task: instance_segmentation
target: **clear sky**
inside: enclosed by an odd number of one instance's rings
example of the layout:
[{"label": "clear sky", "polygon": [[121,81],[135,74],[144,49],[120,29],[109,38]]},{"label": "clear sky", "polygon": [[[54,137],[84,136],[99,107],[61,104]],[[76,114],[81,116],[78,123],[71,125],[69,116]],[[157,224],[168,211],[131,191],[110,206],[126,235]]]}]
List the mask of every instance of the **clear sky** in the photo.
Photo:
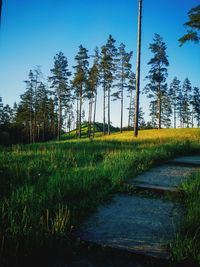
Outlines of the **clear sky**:
[{"label": "clear sky", "polygon": [[[96,45],[102,46],[110,33],[117,41],[118,46],[122,41],[126,44],[128,50],[133,50],[134,55],[132,62],[135,70],[137,39],[137,14],[138,0],[4,0],[2,23],[0,31],[0,94],[3,98],[3,102],[12,105],[14,101],[19,101],[19,95],[23,93],[25,89],[24,82],[30,69],[39,64],[46,77],[49,75],[49,69],[52,67],[54,55],[60,51],[64,52],[68,59],[70,66],[73,66],[76,53],[80,44],[86,47],[92,55],[93,50]],[[200,86],[200,45],[189,43],[180,48],[178,40],[185,32],[183,24],[187,19],[187,13],[189,9],[199,4],[200,0],[143,0],[143,10],[142,51],[142,88],[145,84],[145,78],[149,68],[147,64],[151,56],[148,47],[153,38],[154,33],[159,33],[164,39],[167,45],[170,64],[169,71],[169,83],[175,75],[182,81],[188,76],[194,86]],[[119,124],[118,103],[114,102],[112,105],[111,121],[115,124]],[[142,96],[142,105],[144,109],[148,114],[148,102],[146,97]],[[101,106],[99,101],[98,120],[102,120]]]}]

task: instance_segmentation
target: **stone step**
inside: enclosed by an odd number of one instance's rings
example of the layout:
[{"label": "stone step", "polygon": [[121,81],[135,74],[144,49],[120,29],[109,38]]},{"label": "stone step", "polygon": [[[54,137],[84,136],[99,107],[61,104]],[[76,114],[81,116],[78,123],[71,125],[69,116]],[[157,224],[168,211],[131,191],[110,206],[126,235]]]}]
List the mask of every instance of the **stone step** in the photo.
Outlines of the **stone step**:
[{"label": "stone step", "polygon": [[169,162],[174,164],[186,166],[189,165],[189,166],[200,167],[200,156],[198,155],[194,155],[196,156],[190,156],[180,157],[170,160]]},{"label": "stone step", "polygon": [[167,190],[168,191],[172,191],[176,188],[193,172],[199,170],[199,168],[195,168],[191,166],[179,166],[172,164],[168,163],[157,167],[154,167],[138,176],[132,179],[131,179],[127,182],[129,186],[130,185],[137,186],[137,184],[142,185],[147,188],[159,187]]},{"label": "stone step", "polygon": [[168,194],[179,194],[180,192],[180,190],[176,187],[171,187],[159,186],[146,184],[140,183],[135,183],[134,185],[133,183],[134,189],[135,187],[136,192],[146,191],[152,193],[159,194],[163,195],[162,194],[170,193]]},{"label": "stone step", "polygon": [[127,196],[117,195],[112,202],[106,205],[99,207],[96,213],[91,216],[76,232],[76,236],[85,241],[112,248],[116,248],[128,251],[133,253],[147,256],[155,258],[166,259],[170,259],[170,252],[168,246],[169,242],[175,237],[182,212],[180,206],[170,201],[163,201],[165,200],[147,198],[139,196]]}]

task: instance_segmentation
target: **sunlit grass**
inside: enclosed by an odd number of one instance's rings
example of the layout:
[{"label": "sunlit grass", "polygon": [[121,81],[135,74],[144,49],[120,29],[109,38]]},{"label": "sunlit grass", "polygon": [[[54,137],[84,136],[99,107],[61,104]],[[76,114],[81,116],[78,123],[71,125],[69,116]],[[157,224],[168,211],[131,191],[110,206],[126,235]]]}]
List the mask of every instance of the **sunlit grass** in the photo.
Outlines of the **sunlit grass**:
[{"label": "sunlit grass", "polygon": [[172,245],[173,257],[175,261],[186,261],[190,263],[192,267],[192,263],[200,264],[200,172],[199,172],[192,175],[180,186],[183,192],[181,200],[185,210],[185,212],[181,227],[181,231]]},{"label": "sunlit grass", "polygon": [[167,139],[172,140],[184,139],[185,140],[199,140],[200,136],[200,130],[198,129],[190,129],[186,128],[188,129],[165,129],[143,130],[139,131],[138,139],[134,137],[133,131],[129,131],[121,133],[114,133],[110,136],[108,135],[101,137],[98,138],[101,140],[114,140],[131,141],[138,142],[147,140],[158,141],[163,141]]}]

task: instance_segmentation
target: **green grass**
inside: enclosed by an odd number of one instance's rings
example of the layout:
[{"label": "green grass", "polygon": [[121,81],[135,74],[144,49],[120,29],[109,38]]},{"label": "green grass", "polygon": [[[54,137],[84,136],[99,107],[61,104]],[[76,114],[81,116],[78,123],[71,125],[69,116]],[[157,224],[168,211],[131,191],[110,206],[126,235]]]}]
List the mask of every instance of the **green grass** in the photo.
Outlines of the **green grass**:
[{"label": "green grass", "polygon": [[184,218],[181,227],[181,231],[172,245],[172,249],[173,255],[174,260],[179,262],[184,261],[192,263],[200,264],[200,171],[190,176],[181,186],[182,192],[183,190],[181,201],[185,209]]},{"label": "green grass", "polygon": [[97,138],[93,140],[73,140],[43,143],[31,145],[19,145],[5,149],[1,148],[0,157],[0,258],[5,260],[16,259],[19,255],[28,256],[41,251],[47,251],[62,246],[70,250],[74,246],[70,238],[71,230],[78,225],[102,203],[121,190],[125,180],[142,172],[154,165],[159,164],[170,158],[180,155],[200,152],[200,129],[195,129],[177,130],[151,130],[141,131],[138,140],[134,139],[132,132]]},{"label": "green grass", "polygon": [[[93,136],[93,131],[95,137],[101,137],[103,134],[103,123],[96,122],[94,126],[94,131],[93,128],[93,123],[91,126],[91,136]],[[75,139],[77,137],[77,133],[76,129],[74,130],[69,131],[71,132],[66,133],[61,136],[61,140],[68,140]],[[86,122],[85,121],[82,125],[81,130],[81,134],[82,138],[87,138],[88,136],[88,123]],[[111,125],[110,128],[111,133],[119,132],[120,130],[120,129]],[[105,126],[105,127],[107,131],[107,123]]]}]

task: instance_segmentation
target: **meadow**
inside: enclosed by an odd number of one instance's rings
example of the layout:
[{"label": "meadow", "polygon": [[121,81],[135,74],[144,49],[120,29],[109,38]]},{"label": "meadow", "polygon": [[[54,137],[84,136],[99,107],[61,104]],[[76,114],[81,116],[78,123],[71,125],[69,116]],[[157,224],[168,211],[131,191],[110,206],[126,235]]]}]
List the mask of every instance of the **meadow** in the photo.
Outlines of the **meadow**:
[{"label": "meadow", "polygon": [[64,251],[73,251],[77,245],[75,241],[71,239],[71,232],[77,226],[102,203],[106,201],[116,193],[124,190],[124,181],[135,176],[153,166],[179,155],[186,155],[200,152],[200,129],[163,129],[161,130],[148,130],[140,131],[139,138],[135,139],[132,132],[114,133],[109,136],[102,136],[91,139],[68,139],[66,135],[61,142],[54,141],[29,145],[17,145],[6,148],[0,147],[0,258],[4,266],[9,261],[17,262],[21,255],[23,259],[35,255],[61,251],[64,246]]}]

